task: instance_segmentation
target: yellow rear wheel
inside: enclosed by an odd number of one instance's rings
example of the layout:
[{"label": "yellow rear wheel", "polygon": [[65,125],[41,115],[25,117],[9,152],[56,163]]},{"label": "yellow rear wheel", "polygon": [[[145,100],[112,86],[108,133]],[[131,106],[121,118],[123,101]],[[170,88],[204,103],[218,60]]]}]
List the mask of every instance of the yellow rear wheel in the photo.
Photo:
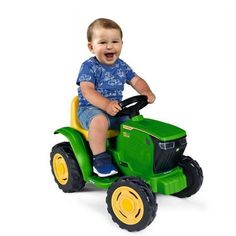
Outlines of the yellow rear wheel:
[{"label": "yellow rear wheel", "polygon": [[108,207],[108,211],[111,215],[113,220],[122,228],[126,229],[129,231],[138,231],[143,229],[151,223],[155,217],[157,208],[156,199],[155,195],[153,194],[151,190],[146,183],[139,179],[134,177],[121,177],[118,181],[112,184],[108,190],[106,199]]},{"label": "yellow rear wheel", "polygon": [[51,156],[51,162],[50,162],[52,170],[55,180],[58,185],[58,187],[64,191],[65,192],[74,192],[78,191],[82,188],[83,188],[85,184],[81,171],[74,154],[72,149],[69,143],[68,142],[64,142],[58,144],[53,147],[51,153],[50,158]]},{"label": "yellow rear wheel", "polygon": [[56,153],[53,158],[53,170],[55,174],[55,176],[57,180],[60,184],[65,185],[68,181],[69,174],[68,172],[68,168],[65,160],[61,154],[60,153]]}]

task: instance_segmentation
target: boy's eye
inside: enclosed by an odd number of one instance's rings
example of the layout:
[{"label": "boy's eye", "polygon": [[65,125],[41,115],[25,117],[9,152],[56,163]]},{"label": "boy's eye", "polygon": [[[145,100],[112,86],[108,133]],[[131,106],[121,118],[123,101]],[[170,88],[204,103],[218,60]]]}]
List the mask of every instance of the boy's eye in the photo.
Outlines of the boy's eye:
[{"label": "boy's eye", "polygon": [[100,44],[105,44],[106,42],[105,41],[101,41],[101,42],[98,43]]},{"label": "boy's eye", "polygon": [[114,40],[114,41],[111,42],[113,43],[119,43],[119,41],[118,40]]}]

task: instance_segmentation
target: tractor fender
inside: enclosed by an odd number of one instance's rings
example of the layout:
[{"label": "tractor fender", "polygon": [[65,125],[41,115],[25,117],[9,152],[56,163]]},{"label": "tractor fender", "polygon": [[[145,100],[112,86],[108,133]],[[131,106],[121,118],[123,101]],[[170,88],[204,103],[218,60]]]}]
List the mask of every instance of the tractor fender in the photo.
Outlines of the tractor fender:
[{"label": "tractor fender", "polygon": [[92,169],[90,159],[87,148],[87,144],[86,142],[78,131],[70,127],[64,127],[55,131],[54,134],[61,134],[65,136],[68,140],[69,141],[77,161],[81,170],[84,180],[87,181],[88,179],[92,174]]}]

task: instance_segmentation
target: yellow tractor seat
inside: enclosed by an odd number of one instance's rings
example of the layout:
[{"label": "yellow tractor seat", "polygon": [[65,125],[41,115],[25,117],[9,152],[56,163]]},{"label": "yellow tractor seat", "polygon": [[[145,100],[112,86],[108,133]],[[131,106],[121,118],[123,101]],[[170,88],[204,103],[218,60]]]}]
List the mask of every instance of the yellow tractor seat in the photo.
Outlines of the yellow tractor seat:
[{"label": "yellow tractor seat", "polygon": [[[71,111],[70,126],[75,129],[79,131],[84,137],[87,141],[89,140],[88,135],[88,130],[87,130],[82,127],[78,118],[78,109],[79,103],[78,96],[75,96],[72,101],[71,104]],[[117,136],[119,133],[119,131],[115,130],[108,130],[107,133],[107,138],[111,138]]]}]

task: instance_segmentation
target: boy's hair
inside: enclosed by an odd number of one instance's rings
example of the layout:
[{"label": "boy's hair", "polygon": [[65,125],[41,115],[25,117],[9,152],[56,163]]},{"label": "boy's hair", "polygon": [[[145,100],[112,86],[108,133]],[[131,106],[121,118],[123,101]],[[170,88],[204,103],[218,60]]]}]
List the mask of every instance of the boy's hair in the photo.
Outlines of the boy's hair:
[{"label": "boy's hair", "polygon": [[123,35],[121,27],[115,22],[109,19],[103,18],[98,18],[89,25],[87,31],[87,38],[88,42],[91,42],[93,34],[93,32],[94,28],[99,27],[101,27],[105,29],[116,29],[120,31],[121,38],[122,40]]}]

